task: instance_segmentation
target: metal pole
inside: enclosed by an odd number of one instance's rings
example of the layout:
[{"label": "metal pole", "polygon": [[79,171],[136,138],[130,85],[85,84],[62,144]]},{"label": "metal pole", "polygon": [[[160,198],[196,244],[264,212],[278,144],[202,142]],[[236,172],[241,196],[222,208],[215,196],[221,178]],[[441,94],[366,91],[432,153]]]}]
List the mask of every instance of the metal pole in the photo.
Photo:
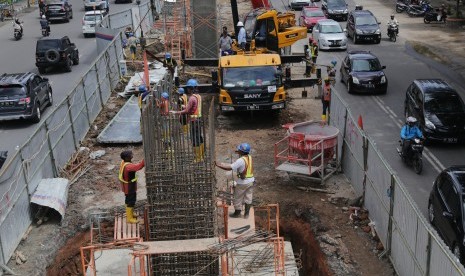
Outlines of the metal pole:
[{"label": "metal pole", "polygon": [[49,148],[52,165],[52,169],[54,177],[58,177],[58,172],[56,162],[56,158],[55,160],[52,144],[50,140],[49,130],[48,125],[48,124],[45,120],[44,125],[46,130],[47,136],[47,141]]},{"label": "metal pole", "polygon": [[99,97],[101,102],[101,107],[104,108],[104,101],[103,101],[101,88],[100,81],[99,72],[97,67],[97,63],[95,63],[94,67],[95,67],[97,83]]},{"label": "metal pole", "polygon": [[66,99],[68,108],[68,113],[71,126],[73,138],[73,143],[75,146],[75,150],[79,149],[78,148],[78,144],[76,140],[76,134],[73,121],[71,110],[71,106],[69,96],[69,94]]},{"label": "metal pole", "polygon": [[83,81],[81,81],[81,83],[83,87],[83,94],[85,101],[86,114],[88,122],[89,128],[92,124],[90,117],[90,114],[88,106],[88,100],[86,94],[86,89]]}]

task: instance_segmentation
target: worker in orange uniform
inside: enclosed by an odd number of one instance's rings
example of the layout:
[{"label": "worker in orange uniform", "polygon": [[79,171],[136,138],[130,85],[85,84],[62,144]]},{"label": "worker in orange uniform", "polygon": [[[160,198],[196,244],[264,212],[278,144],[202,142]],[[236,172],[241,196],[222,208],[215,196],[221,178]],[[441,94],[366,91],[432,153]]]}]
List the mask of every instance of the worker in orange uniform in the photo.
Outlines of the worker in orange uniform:
[{"label": "worker in orange uniform", "polygon": [[195,79],[189,79],[185,86],[185,91],[187,95],[188,99],[187,106],[183,110],[179,111],[170,111],[171,113],[178,114],[182,115],[187,114],[189,117],[191,136],[195,158],[195,162],[200,162],[204,160],[204,143],[201,124],[202,110],[202,100],[200,95],[194,93],[197,88],[198,84]]},{"label": "worker in orange uniform", "polygon": [[[186,108],[188,102],[188,98],[183,87],[182,89],[182,87],[178,89],[178,104],[179,110],[182,110]],[[186,134],[188,133],[188,115],[186,114],[184,114],[180,116],[180,122],[182,126],[183,133]]]},{"label": "worker in orange uniform", "polygon": [[121,153],[120,156],[122,160],[119,171],[119,180],[122,186],[122,190],[125,194],[126,214],[128,223],[137,223],[137,219],[134,215],[134,207],[136,202],[137,194],[137,181],[136,172],[142,169],[145,165],[144,160],[136,164],[131,163],[133,158],[133,152],[130,150],[126,150]]},{"label": "worker in orange uniform", "polygon": [[250,154],[251,148],[248,143],[242,143],[236,147],[236,153],[241,157],[231,164],[219,163],[215,161],[215,165],[224,170],[236,172],[238,177],[235,183],[234,190],[234,204],[235,212],[229,217],[237,218],[241,216],[242,205],[246,205],[245,206],[244,218],[248,218],[250,209],[252,205],[253,187],[255,180],[253,173],[253,167],[252,158]]},{"label": "worker in orange uniform", "polygon": [[321,118],[323,123],[326,123],[327,117],[329,117],[330,111],[331,91],[330,79],[327,76],[324,81],[323,92],[322,102],[323,110]]}]

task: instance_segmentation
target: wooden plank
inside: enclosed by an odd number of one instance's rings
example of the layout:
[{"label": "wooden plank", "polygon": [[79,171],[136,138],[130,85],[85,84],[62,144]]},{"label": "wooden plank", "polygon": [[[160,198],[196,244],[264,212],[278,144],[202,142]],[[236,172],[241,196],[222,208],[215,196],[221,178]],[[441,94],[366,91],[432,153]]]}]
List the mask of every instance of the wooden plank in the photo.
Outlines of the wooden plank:
[{"label": "wooden plank", "polygon": [[133,253],[148,254],[164,254],[177,253],[196,252],[207,251],[209,246],[219,243],[218,238],[213,238],[195,239],[189,240],[185,240],[159,241],[141,242],[136,244],[142,247],[147,249],[142,250],[138,250]]},{"label": "wooden plank", "polygon": [[117,237],[116,240],[120,240],[121,238],[121,230],[123,221],[123,217],[121,216],[117,216],[116,219],[117,217],[117,222],[116,233]]},{"label": "wooden plank", "polygon": [[125,239],[127,238],[127,223],[128,225],[127,221],[127,217],[125,223],[123,223],[122,232],[122,238]]},{"label": "wooden plank", "polygon": [[114,225],[114,240],[117,240],[118,226],[118,216],[115,216]]}]

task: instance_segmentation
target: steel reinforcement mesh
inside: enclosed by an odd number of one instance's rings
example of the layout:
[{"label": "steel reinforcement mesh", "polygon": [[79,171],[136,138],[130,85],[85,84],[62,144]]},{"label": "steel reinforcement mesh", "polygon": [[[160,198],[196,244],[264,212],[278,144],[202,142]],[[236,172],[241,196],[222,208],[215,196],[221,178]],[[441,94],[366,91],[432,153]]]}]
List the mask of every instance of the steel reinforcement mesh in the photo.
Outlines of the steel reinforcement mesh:
[{"label": "steel reinforcement mesh", "polygon": [[[159,106],[160,92],[155,91],[147,100],[143,107],[142,114],[142,128],[145,158],[146,185],[148,204],[147,208],[148,228],[147,236],[150,241],[182,240],[217,237],[217,224],[215,180],[209,143],[215,142],[210,130],[207,137],[206,129],[213,127],[208,125],[211,120],[204,120],[203,116],[195,126],[200,131],[192,132],[193,125],[188,124],[188,129],[182,127],[180,115],[169,114],[165,115],[161,114]],[[179,253],[151,256],[151,271],[153,275],[218,275],[218,264],[217,257],[208,256],[205,252]],[[175,99],[170,97],[170,110],[178,109]],[[203,154],[199,155],[200,143],[203,138],[204,149]]]},{"label": "steel reinforcement mesh", "polygon": [[151,257],[151,267],[157,269],[151,269],[154,271],[153,276],[178,275],[199,275],[206,276],[219,275],[218,257],[210,255],[204,252],[192,252],[194,253],[170,254],[159,255]]}]

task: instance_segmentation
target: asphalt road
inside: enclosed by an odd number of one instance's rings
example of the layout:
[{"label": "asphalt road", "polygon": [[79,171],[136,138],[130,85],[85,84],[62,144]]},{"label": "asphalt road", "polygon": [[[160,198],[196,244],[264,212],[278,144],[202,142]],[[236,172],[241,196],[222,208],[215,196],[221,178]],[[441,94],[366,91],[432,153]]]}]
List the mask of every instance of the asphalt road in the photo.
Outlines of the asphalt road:
[{"label": "asphalt road", "polygon": [[[49,78],[52,85],[55,105],[60,103],[77,83],[88,69],[97,56],[96,43],[96,38],[84,38],[82,31],[82,25],[81,21],[84,14],[84,5],[82,0],[68,0],[72,4],[73,12],[73,18],[69,23],[59,22],[51,24],[51,33],[50,37],[67,35],[71,41],[75,43],[79,51],[80,57],[80,64],[72,67],[72,72],[66,73],[55,70],[48,69],[47,73],[43,76]],[[41,36],[41,31],[39,21],[39,9],[26,9],[32,11],[28,13],[21,13],[19,16],[20,20],[24,21],[24,35],[22,39],[18,41],[14,40],[13,35],[13,24],[11,20],[6,20],[7,23],[0,27],[0,62],[1,66],[0,73],[4,73],[33,72],[39,74],[35,64],[35,52],[36,42]],[[38,125],[23,121],[0,122],[0,151],[8,150],[10,158],[14,153],[15,147],[23,144],[33,133]],[[136,4],[115,4],[111,0],[110,9],[110,13],[126,10]],[[47,108],[43,116],[44,119],[54,108]]]},{"label": "asphalt road", "polygon": [[[362,4],[364,8],[372,11],[381,23],[382,39],[381,44],[359,44],[355,45],[349,40],[348,50],[368,50],[378,56],[382,65],[386,65],[386,72],[389,82],[387,95],[348,95],[346,85],[340,82],[338,70],[336,87],[350,107],[356,119],[360,114],[363,119],[364,129],[374,140],[378,148],[389,164],[404,183],[423,214],[427,216],[427,202],[433,182],[440,171],[449,166],[464,163],[465,146],[459,145],[431,145],[426,147],[424,153],[424,169],[420,176],[415,174],[412,168],[405,165],[398,155],[396,149],[400,135],[400,130],[404,123],[404,107],[405,91],[413,80],[419,78],[442,78],[458,90],[464,100],[465,98],[463,85],[465,83],[462,77],[447,67],[418,54],[405,45],[407,26],[400,25],[400,37],[395,44],[387,39],[386,28],[386,23],[393,12],[393,8],[386,7],[375,1],[360,1],[356,4]],[[338,60],[337,68],[339,68],[346,53],[345,51],[320,51],[317,63],[328,64],[334,59]],[[289,9],[286,0],[272,0],[273,6],[279,10]],[[305,40],[293,45],[293,51],[302,51]],[[354,9],[355,5],[353,1],[347,0],[349,11]],[[340,22],[342,27],[346,28],[346,22]],[[418,18],[419,24],[423,24],[422,18]],[[297,19],[301,11],[296,11]],[[317,2],[317,6],[321,6],[321,2]]]}]

